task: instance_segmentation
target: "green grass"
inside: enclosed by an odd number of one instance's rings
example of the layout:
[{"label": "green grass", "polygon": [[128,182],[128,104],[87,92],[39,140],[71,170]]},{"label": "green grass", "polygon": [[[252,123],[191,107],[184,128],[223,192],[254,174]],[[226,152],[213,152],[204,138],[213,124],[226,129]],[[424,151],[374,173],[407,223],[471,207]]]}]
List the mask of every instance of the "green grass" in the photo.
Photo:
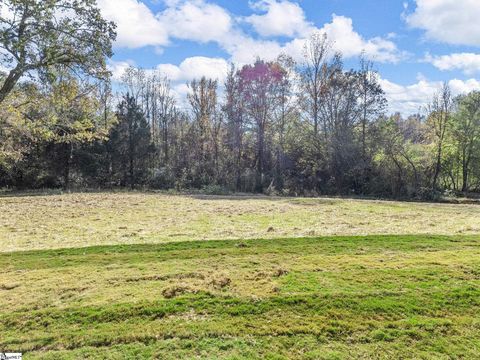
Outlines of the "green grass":
[{"label": "green grass", "polygon": [[162,244],[124,245],[0,253],[0,349],[25,352],[25,359],[139,359],[143,358],[178,359],[395,359],[408,358],[425,359],[480,358],[480,235],[429,235],[343,236],[247,240],[173,242]]},{"label": "green grass", "polygon": [[469,235],[480,234],[480,206],[474,205],[409,203],[401,202],[321,198],[317,199],[297,198],[190,196],[136,193],[75,193],[77,194],[52,195],[0,196],[0,252],[102,245],[163,243],[180,241],[207,240],[309,237],[314,236],[404,234]]},{"label": "green grass", "polygon": [[480,207],[476,205],[433,204],[359,200],[250,197],[182,196],[136,193],[97,193],[12,196],[0,197],[0,350],[22,351],[27,359],[192,359],[371,359],[416,358],[425,359],[480,358]]}]

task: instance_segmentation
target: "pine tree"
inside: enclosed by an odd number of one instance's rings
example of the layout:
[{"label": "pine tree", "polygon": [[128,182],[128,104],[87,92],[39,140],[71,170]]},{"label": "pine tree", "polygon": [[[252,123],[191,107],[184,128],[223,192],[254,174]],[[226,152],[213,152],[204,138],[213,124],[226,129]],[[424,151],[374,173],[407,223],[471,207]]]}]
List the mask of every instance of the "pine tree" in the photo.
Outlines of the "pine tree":
[{"label": "pine tree", "polygon": [[155,150],[151,141],[150,128],[148,123],[141,109],[133,97],[127,94],[117,108],[117,113],[118,123],[112,128],[109,141],[107,147],[110,154],[111,164],[111,171],[114,178],[119,179],[120,185],[124,186],[128,185],[133,189],[136,185],[143,184],[147,177],[150,160]]}]

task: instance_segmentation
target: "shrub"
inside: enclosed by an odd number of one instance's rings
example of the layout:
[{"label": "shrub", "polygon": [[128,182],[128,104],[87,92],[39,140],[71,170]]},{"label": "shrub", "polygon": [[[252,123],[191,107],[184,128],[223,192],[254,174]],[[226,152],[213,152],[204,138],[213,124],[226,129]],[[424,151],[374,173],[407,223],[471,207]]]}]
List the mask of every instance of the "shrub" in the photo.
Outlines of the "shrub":
[{"label": "shrub", "polygon": [[230,192],[227,188],[220,185],[207,185],[203,187],[202,187],[201,191],[203,194],[210,195],[226,195],[230,194]]}]

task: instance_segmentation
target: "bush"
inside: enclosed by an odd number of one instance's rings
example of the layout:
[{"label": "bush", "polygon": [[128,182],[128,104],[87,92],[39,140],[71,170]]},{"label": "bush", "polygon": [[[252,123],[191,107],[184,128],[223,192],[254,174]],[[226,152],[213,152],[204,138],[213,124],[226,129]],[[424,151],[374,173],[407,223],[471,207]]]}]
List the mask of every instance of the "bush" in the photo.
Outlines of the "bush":
[{"label": "bush", "polygon": [[423,188],[420,188],[417,194],[417,198],[420,200],[433,201],[437,201],[441,200],[443,194],[440,191],[431,189],[432,188],[421,187]]},{"label": "bush", "polygon": [[169,167],[163,167],[154,170],[153,174],[149,182],[150,187],[154,189],[172,189],[175,185],[175,177],[173,173]]},{"label": "bush", "polygon": [[202,187],[201,192],[207,195],[226,195],[230,194],[230,192],[227,188],[220,185],[206,185]]}]

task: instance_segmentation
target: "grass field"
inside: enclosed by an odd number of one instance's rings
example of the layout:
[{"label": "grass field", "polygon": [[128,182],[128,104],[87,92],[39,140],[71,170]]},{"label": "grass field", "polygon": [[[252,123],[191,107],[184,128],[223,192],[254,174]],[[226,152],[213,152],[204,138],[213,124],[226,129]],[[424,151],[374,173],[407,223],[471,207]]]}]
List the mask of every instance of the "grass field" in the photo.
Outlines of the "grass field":
[{"label": "grass field", "polygon": [[11,251],[121,244],[160,243],[197,240],[230,239],[282,238],[340,235],[417,234],[457,235],[480,234],[480,205],[435,204],[361,200],[251,197],[179,196],[133,193],[101,193],[97,194],[74,194],[39,196],[20,196],[0,197],[0,250]]},{"label": "grass field", "polygon": [[134,194],[74,194],[66,195],[0,198],[0,350],[22,351],[25,359],[192,359],[476,359],[480,357],[480,208],[473,205],[453,205],[318,199],[219,198]]}]

